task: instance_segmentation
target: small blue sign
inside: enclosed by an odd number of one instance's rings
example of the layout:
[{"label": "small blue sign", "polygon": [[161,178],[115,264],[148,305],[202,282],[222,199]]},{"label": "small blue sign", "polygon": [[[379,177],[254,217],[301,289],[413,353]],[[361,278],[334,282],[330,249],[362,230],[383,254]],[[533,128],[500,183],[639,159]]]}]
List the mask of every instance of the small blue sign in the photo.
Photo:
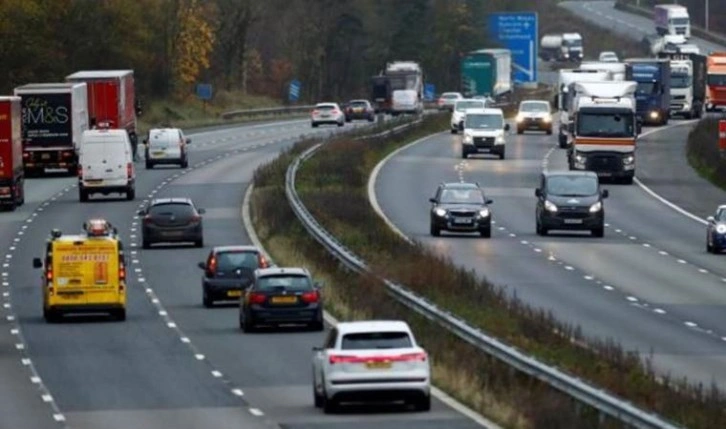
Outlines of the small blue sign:
[{"label": "small blue sign", "polygon": [[202,100],[207,101],[212,99],[213,91],[212,84],[205,84],[201,83],[196,85],[196,94],[198,98]]},{"label": "small blue sign", "polygon": [[299,100],[301,86],[301,82],[297,79],[293,79],[290,83],[289,85],[289,89],[288,98],[290,102],[295,102]]},{"label": "small blue sign", "polygon": [[512,53],[513,81],[518,82],[537,82],[538,33],[538,17],[536,12],[521,12],[519,13],[495,13],[489,15],[488,27],[491,38],[499,43],[502,48],[509,49]]},{"label": "small blue sign", "polygon": [[426,83],[424,87],[424,97],[425,101],[433,101],[435,96],[435,85],[433,84]]}]

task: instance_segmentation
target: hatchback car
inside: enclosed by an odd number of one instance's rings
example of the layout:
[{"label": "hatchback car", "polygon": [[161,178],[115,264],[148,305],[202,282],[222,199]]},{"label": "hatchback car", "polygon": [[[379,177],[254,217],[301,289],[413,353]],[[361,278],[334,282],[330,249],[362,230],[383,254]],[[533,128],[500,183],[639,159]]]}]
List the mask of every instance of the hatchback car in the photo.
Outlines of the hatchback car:
[{"label": "hatchback car", "polygon": [[608,190],[601,190],[599,185],[598,176],[592,171],[559,171],[541,173],[539,187],[534,191],[537,198],[536,211],[536,231],[538,235],[547,235],[550,230],[588,230],[596,237],[604,237],[604,207],[603,200],[609,196]]},{"label": "hatchback car", "polygon": [[546,131],[547,135],[552,135],[552,116],[550,102],[542,100],[527,100],[520,103],[516,118],[517,134],[522,134],[527,130]]},{"label": "hatchback car", "polygon": [[347,105],[345,109],[345,116],[346,122],[350,122],[353,120],[367,120],[370,122],[375,122],[375,113],[373,108],[369,101],[365,100],[351,100]]},{"label": "hatchback car", "polygon": [[244,298],[240,300],[239,327],[245,332],[252,332],[260,325],[305,324],[315,331],[320,331],[324,329],[323,316],[323,302],[320,283],[314,282],[309,272],[302,268],[283,268],[276,267],[255,270],[252,285],[245,291]]},{"label": "hatchback car", "polygon": [[491,224],[492,216],[488,205],[492,204],[492,200],[486,198],[483,191],[476,183],[443,183],[437,187],[436,195],[429,200],[432,204],[430,214],[430,232],[432,236],[439,236],[441,231],[462,232],[478,232],[482,237],[491,238]]},{"label": "hatchback car", "polygon": [[444,110],[453,111],[454,106],[457,100],[465,99],[462,94],[458,92],[446,92],[441,95],[437,101],[437,106],[439,110]]},{"label": "hatchback car", "polygon": [[267,268],[269,264],[264,256],[257,247],[245,245],[238,246],[222,246],[214,247],[209,253],[205,262],[199,262],[198,265],[204,272],[202,279],[203,305],[208,308],[212,307],[216,301],[239,301],[243,292],[252,282],[254,270],[261,268]]},{"label": "hatchback car", "polygon": [[188,168],[188,162],[187,145],[191,143],[191,139],[185,137],[182,130],[177,128],[165,128],[161,129],[151,129],[148,134],[148,137],[144,139],[145,149],[145,165],[148,170],[159,164],[170,164],[179,165],[183,168]]},{"label": "hatchback car", "polygon": [[721,253],[726,247],[726,205],[720,205],[717,209],[715,215],[707,217],[707,231],[706,248],[709,253]]},{"label": "hatchback car", "polygon": [[340,127],[344,126],[345,120],[345,115],[343,111],[337,103],[318,103],[311,113],[311,124],[313,128],[317,127],[322,124],[336,124]]},{"label": "hatchback car", "polygon": [[403,400],[413,405],[418,411],[429,411],[431,407],[431,368],[428,354],[417,342],[412,331],[405,321],[362,321],[339,323],[330,331],[321,347],[313,347],[312,367],[313,371],[313,394],[315,407],[323,407],[325,413],[334,413],[342,402],[375,401],[398,401]]},{"label": "hatchback car", "polygon": [[197,209],[189,198],[159,198],[153,200],[144,208],[138,211],[138,215],[143,218],[142,229],[142,246],[146,249],[150,248],[152,244],[161,243],[176,243],[193,242],[196,247],[203,247],[203,227],[201,215],[205,213],[204,209]]}]

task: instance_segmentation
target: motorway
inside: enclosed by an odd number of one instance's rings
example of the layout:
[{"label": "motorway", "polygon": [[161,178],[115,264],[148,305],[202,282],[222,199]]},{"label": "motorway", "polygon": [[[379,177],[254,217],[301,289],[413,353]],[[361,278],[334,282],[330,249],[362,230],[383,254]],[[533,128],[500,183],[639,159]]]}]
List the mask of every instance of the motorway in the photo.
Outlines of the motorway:
[{"label": "motorway", "polygon": [[[312,406],[310,348],[323,342],[325,333],[287,332],[244,335],[238,330],[236,307],[207,309],[201,305],[200,271],[196,266],[214,245],[250,243],[240,221],[241,199],[256,167],[270,160],[304,134],[328,133],[332,128],[311,131],[307,119],[214,130],[191,134],[190,168],[137,169],[137,201],[131,202],[110,198],[80,205],[74,178],[36,179],[26,184],[27,204],[15,212],[0,215],[0,238],[12,244],[3,259],[3,305],[0,326],[0,366],[4,378],[0,390],[0,428],[129,428],[264,428],[268,427],[305,428],[395,428],[412,424],[422,428],[472,429],[480,426],[436,399],[430,414],[364,408],[330,417]],[[103,319],[83,319],[48,326],[42,319],[40,273],[31,269],[31,258],[38,256],[51,227],[68,232],[79,231],[84,220],[98,216],[108,219],[125,239],[131,259],[128,316],[126,323],[108,322]],[[204,217],[205,248],[164,247],[141,250],[136,212],[145,199],[164,196],[188,196],[207,211]]]}]

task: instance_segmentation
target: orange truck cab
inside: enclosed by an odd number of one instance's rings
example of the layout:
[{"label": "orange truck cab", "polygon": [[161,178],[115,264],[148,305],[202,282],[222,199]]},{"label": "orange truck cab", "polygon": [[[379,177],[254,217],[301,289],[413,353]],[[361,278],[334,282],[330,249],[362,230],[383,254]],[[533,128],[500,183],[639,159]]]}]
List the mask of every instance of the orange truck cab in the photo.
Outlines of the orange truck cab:
[{"label": "orange truck cab", "polygon": [[80,313],[106,313],[121,321],[126,319],[126,267],[123,246],[115,229],[103,219],[94,219],[84,223],[84,232],[80,234],[65,235],[55,228],[51,233],[51,237],[47,240],[43,258],[33,258],[33,268],[43,268],[43,312],[45,320],[52,324],[65,314]]},{"label": "orange truck cab", "polygon": [[712,52],[707,59],[707,80],[706,103],[706,111],[712,111],[719,108],[726,107],[726,52]]}]

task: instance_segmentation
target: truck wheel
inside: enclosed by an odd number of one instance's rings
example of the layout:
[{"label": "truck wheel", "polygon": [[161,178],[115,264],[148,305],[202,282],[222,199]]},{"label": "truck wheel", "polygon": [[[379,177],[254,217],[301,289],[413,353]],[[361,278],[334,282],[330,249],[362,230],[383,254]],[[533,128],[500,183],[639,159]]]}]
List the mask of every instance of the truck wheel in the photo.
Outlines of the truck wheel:
[{"label": "truck wheel", "polygon": [[88,202],[89,198],[89,194],[88,191],[87,191],[81,187],[79,187],[79,198],[80,202]]},{"label": "truck wheel", "polygon": [[634,177],[632,176],[628,176],[624,178],[623,181],[624,184],[631,185],[633,182],[634,181]]},{"label": "truck wheel", "polygon": [[559,141],[559,147],[565,149],[563,148],[567,148],[567,140],[566,136],[560,135],[559,138],[558,143]]},{"label": "truck wheel", "polygon": [[181,164],[181,168],[184,169],[188,168],[189,164],[188,166],[188,159],[185,158],[182,162]]},{"label": "truck wheel", "polygon": [[126,194],[126,199],[130,201],[135,199],[135,188],[133,187],[131,187],[127,189]]},{"label": "truck wheel", "polygon": [[125,321],[126,319],[126,310],[124,309],[117,309],[119,310],[115,310],[112,315],[117,321]]},{"label": "truck wheel", "polygon": [[431,235],[436,237],[440,236],[440,228],[439,228],[433,223],[431,223],[430,228],[430,233]]},{"label": "truck wheel", "polygon": [[500,160],[504,160],[505,158],[505,148],[502,148],[498,155]]}]

